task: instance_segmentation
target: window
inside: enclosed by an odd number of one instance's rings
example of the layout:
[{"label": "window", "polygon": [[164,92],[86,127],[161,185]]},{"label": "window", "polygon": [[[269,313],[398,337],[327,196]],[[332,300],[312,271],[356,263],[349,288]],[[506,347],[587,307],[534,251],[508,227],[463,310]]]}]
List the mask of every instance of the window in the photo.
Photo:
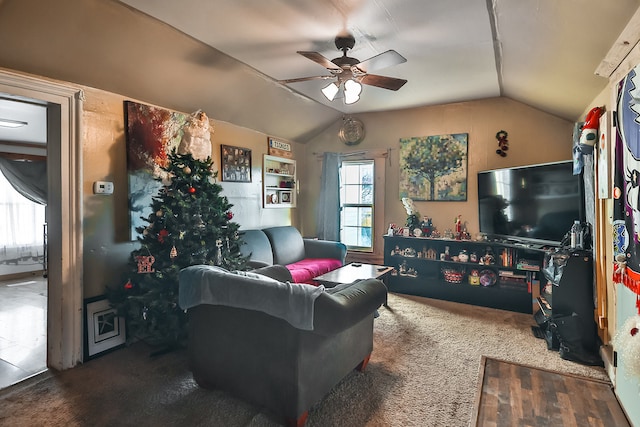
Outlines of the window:
[{"label": "window", "polygon": [[11,260],[20,261],[25,263],[35,257],[43,257],[43,226],[45,222],[45,207],[32,202],[16,192],[0,171],[0,260]]},{"label": "window", "polygon": [[373,252],[372,230],[374,226],[373,222],[374,214],[374,160],[359,160],[357,161],[343,161],[341,167],[340,204],[341,202],[340,233],[341,242],[347,245],[348,249],[369,252]]}]

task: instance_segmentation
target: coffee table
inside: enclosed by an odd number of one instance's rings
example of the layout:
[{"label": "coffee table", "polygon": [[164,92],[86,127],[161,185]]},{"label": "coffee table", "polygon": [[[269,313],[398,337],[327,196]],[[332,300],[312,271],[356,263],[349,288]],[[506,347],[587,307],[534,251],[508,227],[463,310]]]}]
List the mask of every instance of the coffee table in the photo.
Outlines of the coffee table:
[{"label": "coffee table", "polygon": [[389,273],[393,270],[393,267],[379,265],[356,263],[351,263],[332,271],[316,277],[313,280],[328,287],[334,286],[338,284],[352,283],[358,280],[370,279],[372,278],[384,280]]}]

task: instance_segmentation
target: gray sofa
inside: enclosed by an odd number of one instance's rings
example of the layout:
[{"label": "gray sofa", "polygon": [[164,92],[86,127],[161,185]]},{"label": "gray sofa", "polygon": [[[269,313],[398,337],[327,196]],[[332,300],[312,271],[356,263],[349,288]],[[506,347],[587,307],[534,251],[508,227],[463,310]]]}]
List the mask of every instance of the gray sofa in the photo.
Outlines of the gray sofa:
[{"label": "gray sofa", "polygon": [[[250,273],[229,273],[212,266],[191,266],[180,271],[180,307],[187,310],[189,321],[189,364],[196,382],[202,387],[223,390],[244,400],[267,409],[291,425],[303,425],[307,417],[309,408],[324,397],[335,385],[356,368],[364,370],[373,348],[373,328],[374,312],[386,299],[387,289],[379,280],[371,279],[330,289],[303,284],[290,284],[291,277],[287,269],[279,265],[257,269]],[[287,310],[303,312],[288,316]],[[269,277],[253,275],[259,273]]]},{"label": "gray sofa", "polygon": [[311,283],[313,278],[344,265],[347,249],[344,244],[339,242],[304,238],[296,228],[291,226],[278,226],[261,229],[240,230],[240,239],[245,242],[240,247],[241,253],[249,258],[249,266],[256,268],[277,264],[286,266],[291,272],[293,281],[297,283]]}]

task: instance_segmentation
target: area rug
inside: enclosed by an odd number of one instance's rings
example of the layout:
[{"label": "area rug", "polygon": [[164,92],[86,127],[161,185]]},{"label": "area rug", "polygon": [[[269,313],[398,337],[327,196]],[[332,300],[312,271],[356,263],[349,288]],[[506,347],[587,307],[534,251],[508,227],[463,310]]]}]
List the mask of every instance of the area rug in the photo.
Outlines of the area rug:
[{"label": "area rug", "polygon": [[630,426],[616,398],[609,381],[569,374],[486,357],[482,357],[480,375],[472,425],[480,427],[523,426],[609,426],[623,427]]},{"label": "area rug", "polygon": [[[352,372],[324,398],[310,409],[307,426],[361,427],[368,426],[428,426],[467,427],[472,419],[480,362],[484,356],[605,380],[607,376],[603,368],[585,366],[561,359],[557,352],[547,350],[545,342],[534,337],[530,328],[536,323],[531,315],[399,294],[389,294],[388,307],[380,307],[374,326],[374,351],[365,372]],[[136,344],[97,358],[75,368],[59,373],[50,372],[18,386],[0,392],[0,425],[21,426],[142,426],[151,425],[174,426],[279,426],[283,421],[263,409],[248,404],[225,393],[200,389],[193,380],[187,366],[185,352],[175,352],[149,358],[150,349]]]}]

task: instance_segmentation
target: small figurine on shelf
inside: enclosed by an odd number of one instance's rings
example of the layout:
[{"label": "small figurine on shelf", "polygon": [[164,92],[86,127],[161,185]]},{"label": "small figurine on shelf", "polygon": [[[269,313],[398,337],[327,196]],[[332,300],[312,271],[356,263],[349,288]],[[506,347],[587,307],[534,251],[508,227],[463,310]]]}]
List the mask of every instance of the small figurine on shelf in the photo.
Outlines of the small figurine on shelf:
[{"label": "small figurine on shelf", "polygon": [[461,215],[459,215],[455,218],[454,222],[455,226],[455,239],[457,240],[461,240],[462,236],[462,224]]},{"label": "small figurine on shelf", "polygon": [[408,262],[404,261],[403,262],[399,267],[399,273],[401,276],[405,276],[407,273],[408,268],[407,263]]},{"label": "small figurine on shelf", "polygon": [[490,247],[487,247],[485,254],[480,260],[480,264],[485,265],[491,265],[495,264],[495,258]]},{"label": "small figurine on shelf", "polygon": [[407,214],[406,226],[409,228],[409,232],[412,233],[413,229],[420,227],[419,214],[415,207],[413,200],[410,198],[405,197],[401,199]]},{"label": "small figurine on shelf", "polygon": [[461,262],[469,262],[469,255],[467,251],[468,250],[462,250],[459,254],[458,256],[458,260]]},{"label": "small figurine on shelf", "polygon": [[480,278],[478,270],[474,269],[472,269],[468,277],[469,283],[471,285],[472,285],[476,286],[480,284]]},{"label": "small figurine on shelf", "polygon": [[422,220],[421,226],[422,232],[424,237],[430,237],[433,229],[433,226],[432,219],[427,217],[423,217],[423,222]]}]

